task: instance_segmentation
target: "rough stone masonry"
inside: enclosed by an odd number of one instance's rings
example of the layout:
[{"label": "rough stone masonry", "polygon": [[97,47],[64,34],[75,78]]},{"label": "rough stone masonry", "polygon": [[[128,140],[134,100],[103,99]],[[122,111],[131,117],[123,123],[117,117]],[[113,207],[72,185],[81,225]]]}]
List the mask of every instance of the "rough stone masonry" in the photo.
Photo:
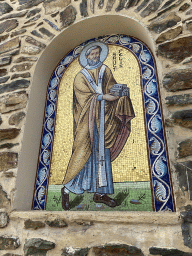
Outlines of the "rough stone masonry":
[{"label": "rough stone masonry", "polygon": [[[192,2],[187,0],[51,0],[0,0],[0,176],[0,254],[5,256],[34,255],[112,255],[159,255],[188,256],[192,255],[192,223],[191,219],[192,211],[192,138],[192,44]],[[148,29],[156,48],[156,59],[162,68],[162,72],[159,76],[159,80],[165,120],[177,213],[109,213],[65,213],[19,212],[11,211],[16,189],[18,157],[21,151],[25,120],[27,113],[27,106],[30,95],[31,83],[36,65],[41,54],[55,37],[75,22],[80,22],[88,17],[113,14],[122,15],[136,20]]]}]

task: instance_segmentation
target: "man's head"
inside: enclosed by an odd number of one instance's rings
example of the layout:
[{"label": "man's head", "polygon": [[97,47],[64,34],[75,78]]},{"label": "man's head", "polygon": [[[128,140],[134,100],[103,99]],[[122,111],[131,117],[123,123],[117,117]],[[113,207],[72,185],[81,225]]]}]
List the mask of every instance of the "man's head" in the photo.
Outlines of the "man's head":
[{"label": "man's head", "polygon": [[90,66],[94,66],[98,63],[100,62],[100,54],[102,50],[103,49],[99,46],[98,45],[91,47],[86,51],[85,55],[87,59],[87,61]]}]

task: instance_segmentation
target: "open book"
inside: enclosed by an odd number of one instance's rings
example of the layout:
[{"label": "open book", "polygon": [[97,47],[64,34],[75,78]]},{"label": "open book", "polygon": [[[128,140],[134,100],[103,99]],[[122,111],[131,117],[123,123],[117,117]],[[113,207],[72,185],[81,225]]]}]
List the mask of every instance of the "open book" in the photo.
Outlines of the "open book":
[{"label": "open book", "polygon": [[122,97],[123,96],[128,96],[129,98],[129,89],[126,84],[114,84],[112,88],[110,89],[110,93],[114,94],[113,95]]}]

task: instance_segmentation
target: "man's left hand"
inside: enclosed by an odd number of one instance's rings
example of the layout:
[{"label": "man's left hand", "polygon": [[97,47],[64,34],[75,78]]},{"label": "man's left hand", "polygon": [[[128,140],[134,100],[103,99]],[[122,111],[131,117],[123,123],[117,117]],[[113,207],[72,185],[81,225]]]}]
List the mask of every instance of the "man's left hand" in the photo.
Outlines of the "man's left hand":
[{"label": "man's left hand", "polygon": [[116,96],[111,93],[110,93],[103,95],[103,100],[111,101],[115,101],[115,100],[119,99],[119,96]]}]

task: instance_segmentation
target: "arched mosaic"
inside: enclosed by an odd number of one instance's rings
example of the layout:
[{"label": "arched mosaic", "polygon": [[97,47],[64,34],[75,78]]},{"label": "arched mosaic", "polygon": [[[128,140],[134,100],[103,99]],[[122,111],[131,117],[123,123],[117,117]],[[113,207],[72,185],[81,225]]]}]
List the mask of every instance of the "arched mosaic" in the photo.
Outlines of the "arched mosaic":
[{"label": "arched mosaic", "polygon": [[78,46],[67,54],[61,61],[53,73],[48,86],[47,99],[42,137],[34,196],[33,209],[42,210],[64,210],[137,211],[175,211],[166,143],[156,69],[154,59],[149,50],[143,43],[136,39],[125,35],[113,35],[91,39]]}]

